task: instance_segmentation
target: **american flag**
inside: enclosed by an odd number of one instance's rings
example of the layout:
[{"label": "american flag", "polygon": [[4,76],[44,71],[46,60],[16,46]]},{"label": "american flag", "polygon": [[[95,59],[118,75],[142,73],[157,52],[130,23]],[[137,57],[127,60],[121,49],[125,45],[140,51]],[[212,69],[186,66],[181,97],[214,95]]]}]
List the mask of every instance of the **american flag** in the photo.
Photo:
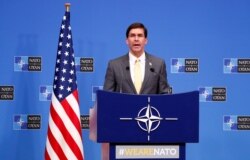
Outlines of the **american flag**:
[{"label": "american flag", "polygon": [[53,86],[52,101],[50,107],[49,123],[47,137],[45,153],[45,159],[48,160],[83,160],[84,158],[83,150],[82,135],[80,121],[80,115],[78,93],[77,85],[76,80],[76,76],[73,47],[71,30],[70,21],[70,12],[66,11],[62,21],[60,32],[58,48],[56,63],[54,81]]}]

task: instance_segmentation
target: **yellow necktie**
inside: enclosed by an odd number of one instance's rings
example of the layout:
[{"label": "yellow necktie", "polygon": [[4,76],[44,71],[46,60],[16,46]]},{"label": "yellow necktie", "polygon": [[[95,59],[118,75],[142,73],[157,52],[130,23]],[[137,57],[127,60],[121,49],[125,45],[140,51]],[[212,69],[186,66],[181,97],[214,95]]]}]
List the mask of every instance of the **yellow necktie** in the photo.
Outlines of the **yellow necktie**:
[{"label": "yellow necktie", "polygon": [[135,62],[134,69],[134,84],[138,95],[140,92],[140,91],[142,83],[142,77],[141,68],[140,61],[138,58]]}]

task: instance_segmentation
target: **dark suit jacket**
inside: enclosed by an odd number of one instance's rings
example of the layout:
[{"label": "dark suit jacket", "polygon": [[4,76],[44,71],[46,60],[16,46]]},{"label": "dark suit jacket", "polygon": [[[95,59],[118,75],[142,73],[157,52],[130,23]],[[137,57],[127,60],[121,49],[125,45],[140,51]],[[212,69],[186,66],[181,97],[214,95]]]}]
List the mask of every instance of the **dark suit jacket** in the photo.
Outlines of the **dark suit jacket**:
[{"label": "dark suit jacket", "polygon": [[[123,56],[122,56],[110,61],[107,68],[104,85],[104,90],[109,91],[124,93],[128,93],[137,94],[133,83],[131,78],[129,64],[129,55],[127,54]],[[143,81],[141,89],[140,94],[162,94],[169,93],[169,85],[167,81],[166,65],[165,64],[164,60],[161,59],[147,53],[146,52],[145,72],[144,81]]]}]

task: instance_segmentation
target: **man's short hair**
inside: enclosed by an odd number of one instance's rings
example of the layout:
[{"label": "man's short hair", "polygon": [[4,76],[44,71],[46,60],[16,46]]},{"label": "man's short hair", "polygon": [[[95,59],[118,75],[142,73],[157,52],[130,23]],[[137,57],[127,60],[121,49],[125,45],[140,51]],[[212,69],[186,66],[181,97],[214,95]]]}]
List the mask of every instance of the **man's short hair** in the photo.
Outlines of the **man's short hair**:
[{"label": "man's short hair", "polygon": [[147,33],[148,35],[147,30],[147,29],[142,23],[136,22],[134,23],[133,23],[127,28],[126,35],[127,39],[129,35],[129,33],[131,29],[142,28],[144,31],[145,38],[147,38]]}]

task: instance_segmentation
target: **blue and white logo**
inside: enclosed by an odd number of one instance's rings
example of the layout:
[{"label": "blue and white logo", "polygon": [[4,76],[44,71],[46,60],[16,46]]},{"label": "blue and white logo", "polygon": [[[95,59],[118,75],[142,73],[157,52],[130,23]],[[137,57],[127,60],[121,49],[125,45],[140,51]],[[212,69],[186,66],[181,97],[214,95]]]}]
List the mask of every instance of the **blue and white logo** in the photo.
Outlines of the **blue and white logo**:
[{"label": "blue and white logo", "polygon": [[145,131],[149,133],[147,134],[150,134],[150,132],[156,130],[160,124],[160,122],[163,118],[160,117],[160,113],[159,112],[155,107],[151,106],[148,103],[148,106],[143,108],[139,111],[138,115],[135,119],[137,122],[140,128]]},{"label": "blue and white logo", "polygon": [[134,118],[128,117],[123,117],[119,119],[124,121],[133,120],[137,121],[138,126],[144,131],[148,133],[148,141],[150,141],[150,134],[151,132],[156,130],[159,126],[161,121],[163,120],[170,121],[176,121],[179,119],[174,117],[175,118],[170,117],[166,118],[162,118],[160,115],[160,113],[157,109],[157,108],[150,105],[150,97],[148,97],[148,105],[144,107],[141,108],[137,115],[138,116]]},{"label": "blue and white logo", "polygon": [[173,58],[171,61],[171,73],[197,73],[199,70],[199,60],[196,58]]},{"label": "blue and white logo", "polygon": [[200,87],[199,90],[199,96],[200,102],[219,102],[226,101],[227,97],[226,92],[227,94],[227,91],[225,87]]},{"label": "blue and white logo", "polygon": [[42,57],[20,56],[15,56],[14,59],[14,71],[22,72],[23,71],[31,71],[29,72],[39,71],[39,73],[42,69]]},{"label": "blue and white logo", "polygon": [[14,115],[13,120],[13,130],[24,130],[29,129],[27,130],[32,129],[40,129],[41,127],[41,115],[26,115],[21,114],[17,115]]},{"label": "blue and white logo", "polygon": [[28,71],[28,57],[26,56],[16,56],[18,57],[14,57],[14,71]]},{"label": "blue and white logo", "polygon": [[14,115],[13,124],[13,130],[18,130],[27,129],[27,123],[28,125],[27,119],[27,115]]},{"label": "blue and white logo", "polygon": [[228,116],[224,116],[223,121],[223,130],[228,130],[226,131],[233,130],[237,130],[237,116],[227,115]]},{"label": "blue and white logo", "polygon": [[199,96],[200,102],[203,102],[212,101],[212,87],[201,87],[203,88],[199,88]]},{"label": "blue and white logo", "polygon": [[53,88],[52,86],[44,85],[42,86],[40,86],[39,93],[39,100],[42,101],[51,101],[52,96]]},{"label": "blue and white logo", "polygon": [[238,71],[238,59],[236,58],[225,58],[224,61],[224,73],[237,73]]},{"label": "blue and white logo", "polygon": [[173,58],[171,61],[171,73],[184,73],[185,71],[185,59],[183,58]]}]

